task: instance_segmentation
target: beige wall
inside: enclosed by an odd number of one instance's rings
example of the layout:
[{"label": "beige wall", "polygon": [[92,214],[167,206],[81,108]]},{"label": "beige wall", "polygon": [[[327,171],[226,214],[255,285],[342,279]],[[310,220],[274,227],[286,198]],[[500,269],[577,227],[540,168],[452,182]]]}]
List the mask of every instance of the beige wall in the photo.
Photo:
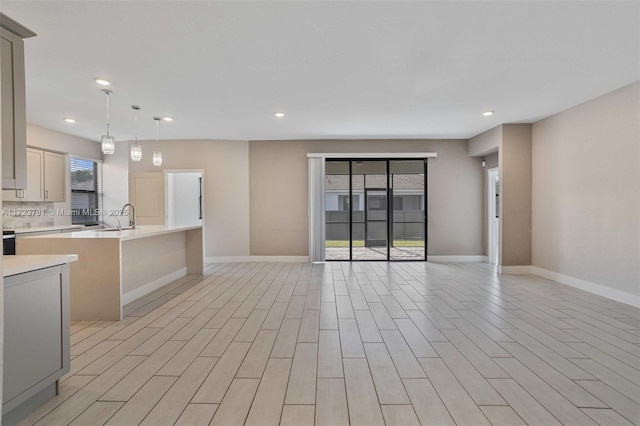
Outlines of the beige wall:
[{"label": "beige wall", "polygon": [[502,128],[502,138],[499,151],[500,183],[500,244],[499,265],[504,266],[526,266],[531,264],[531,219],[532,197],[531,193],[532,177],[532,155],[531,124],[504,124]]},{"label": "beige wall", "polygon": [[160,149],[163,154],[162,168],[154,167],[151,160],[156,141],[143,141],[143,158],[141,162],[129,162],[129,173],[148,172],[156,172],[166,169],[204,169],[204,186],[205,208],[204,225],[205,257],[224,256],[249,256],[249,188],[248,141],[197,140],[179,141],[160,141]]},{"label": "beige wall", "polygon": [[533,226],[532,259],[535,266],[595,283],[636,296],[640,293],[640,83],[636,83],[533,124]]},{"label": "beige wall", "polygon": [[483,171],[480,159],[467,156],[467,140],[334,140],[326,141],[300,140],[294,141],[250,141],[249,148],[251,255],[277,255],[308,256],[308,166],[307,153],[318,153],[437,152],[439,157],[428,161],[428,255],[482,255],[484,251],[483,243],[482,206]]},{"label": "beige wall", "polygon": [[112,212],[120,210],[125,204],[129,202],[129,169],[130,155],[127,141],[116,143],[115,153],[110,155],[104,155],[103,168],[103,203],[102,207],[107,214],[103,215],[101,219],[105,226],[110,227],[115,227],[119,224],[118,220],[122,221],[122,217],[117,219],[109,215]]},{"label": "beige wall", "polygon": [[100,144],[96,142],[74,136],[31,124],[27,124],[27,145],[39,148],[72,154],[83,157],[98,160],[102,160],[103,156],[101,150]]},{"label": "beige wall", "polygon": [[498,151],[502,138],[502,126],[497,126],[470,139],[468,143],[468,151],[470,156],[486,156]]}]

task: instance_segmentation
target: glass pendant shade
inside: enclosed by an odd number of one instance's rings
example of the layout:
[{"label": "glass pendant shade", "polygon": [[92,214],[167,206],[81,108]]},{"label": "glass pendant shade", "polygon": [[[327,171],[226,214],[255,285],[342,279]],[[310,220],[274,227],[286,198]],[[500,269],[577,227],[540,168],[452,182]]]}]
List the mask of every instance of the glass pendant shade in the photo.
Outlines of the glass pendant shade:
[{"label": "glass pendant shade", "polygon": [[162,165],[163,158],[162,157],[162,153],[159,148],[158,134],[159,132],[159,123],[161,119],[160,117],[154,117],[154,120],[156,124],[156,149],[153,153],[152,161],[154,166],[159,167]]},{"label": "glass pendant shade", "polygon": [[137,105],[132,105],[131,107],[134,112],[134,133],[135,141],[133,145],[131,145],[130,152],[130,156],[132,161],[139,162],[142,158],[142,146],[138,144],[137,121],[137,114],[141,109],[141,107]]},{"label": "glass pendant shade", "polygon": [[106,95],[106,135],[101,135],[101,143],[102,153],[106,155],[111,155],[115,153],[115,138],[110,135],[110,125],[109,120],[110,116],[109,111],[109,98],[112,93],[113,92],[109,90],[105,89],[101,91]]},{"label": "glass pendant shade", "polygon": [[158,151],[154,151],[153,154],[153,165],[159,167],[162,165],[162,152]]},{"label": "glass pendant shade", "polygon": [[102,153],[107,155],[111,155],[115,153],[115,139],[113,136],[107,135],[102,135],[101,138],[101,143]]},{"label": "glass pendant shade", "polygon": [[137,144],[135,144],[131,146],[131,157],[132,161],[141,161],[142,157],[142,146]]}]

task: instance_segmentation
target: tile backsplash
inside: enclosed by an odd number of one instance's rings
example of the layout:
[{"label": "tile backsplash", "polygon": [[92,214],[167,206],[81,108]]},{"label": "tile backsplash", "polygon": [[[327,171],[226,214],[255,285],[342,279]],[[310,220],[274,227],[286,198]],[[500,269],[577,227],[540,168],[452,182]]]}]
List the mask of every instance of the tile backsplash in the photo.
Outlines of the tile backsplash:
[{"label": "tile backsplash", "polygon": [[51,226],[55,224],[56,211],[54,208],[54,203],[40,202],[16,202],[6,201],[2,203],[3,228],[8,229],[41,226]]}]

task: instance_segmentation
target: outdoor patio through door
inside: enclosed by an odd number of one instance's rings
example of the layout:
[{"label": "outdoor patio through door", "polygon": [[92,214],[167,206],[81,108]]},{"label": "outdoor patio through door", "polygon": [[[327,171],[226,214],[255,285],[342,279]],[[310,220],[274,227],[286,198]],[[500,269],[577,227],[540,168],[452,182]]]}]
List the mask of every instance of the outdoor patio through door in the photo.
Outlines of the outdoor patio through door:
[{"label": "outdoor patio through door", "polygon": [[426,260],[426,179],[427,163],[425,159],[327,159],[325,165],[325,260]]}]

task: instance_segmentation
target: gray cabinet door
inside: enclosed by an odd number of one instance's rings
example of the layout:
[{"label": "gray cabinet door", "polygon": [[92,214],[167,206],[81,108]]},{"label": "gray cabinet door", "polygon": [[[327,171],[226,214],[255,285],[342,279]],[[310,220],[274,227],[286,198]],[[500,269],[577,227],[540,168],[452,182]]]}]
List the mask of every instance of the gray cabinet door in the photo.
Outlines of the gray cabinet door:
[{"label": "gray cabinet door", "polygon": [[68,284],[65,266],[58,266],[4,278],[4,300],[3,413],[6,413],[35,394],[45,386],[53,382],[69,370],[69,347]]},{"label": "gray cabinet door", "polygon": [[20,37],[5,29],[0,27],[0,100],[1,120],[0,127],[2,146],[2,189],[24,189],[26,182],[26,113],[24,63],[24,42]]}]

